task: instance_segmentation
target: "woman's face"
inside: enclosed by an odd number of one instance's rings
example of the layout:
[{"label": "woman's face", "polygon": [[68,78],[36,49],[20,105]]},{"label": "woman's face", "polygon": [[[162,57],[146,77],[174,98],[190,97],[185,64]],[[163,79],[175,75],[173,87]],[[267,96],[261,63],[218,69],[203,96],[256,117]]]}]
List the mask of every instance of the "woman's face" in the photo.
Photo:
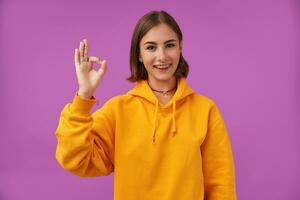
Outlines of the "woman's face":
[{"label": "woman's face", "polygon": [[181,50],[181,45],[177,36],[175,32],[169,27],[165,24],[161,23],[148,31],[141,40],[139,46],[140,44],[140,56],[148,74],[148,79],[152,79],[154,81],[166,81],[171,79],[174,75],[179,62]]}]

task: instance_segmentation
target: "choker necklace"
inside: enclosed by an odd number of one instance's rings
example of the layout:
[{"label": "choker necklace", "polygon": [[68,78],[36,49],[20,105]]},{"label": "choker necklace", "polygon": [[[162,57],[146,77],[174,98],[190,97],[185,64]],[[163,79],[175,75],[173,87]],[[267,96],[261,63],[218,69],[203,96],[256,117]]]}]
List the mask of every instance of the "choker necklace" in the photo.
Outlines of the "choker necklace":
[{"label": "choker necklace", "polygon": [[162,91],[153,89],[150,85],[148,82],[148,84],[151,89],[151,90],[156,92],[161,93],[165,96],[167,96],[171,95],[171,92],[177,89],[177,83],[176,81],[176,86],[174,88],[167,91]]}]

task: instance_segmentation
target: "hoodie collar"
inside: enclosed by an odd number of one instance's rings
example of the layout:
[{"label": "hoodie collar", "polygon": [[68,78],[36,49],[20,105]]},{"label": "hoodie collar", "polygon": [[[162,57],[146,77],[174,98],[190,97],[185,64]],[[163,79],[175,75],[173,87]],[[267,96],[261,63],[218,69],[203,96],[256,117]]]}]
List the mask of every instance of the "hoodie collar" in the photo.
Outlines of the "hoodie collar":
[{"label": "hoodie collar", "polygon": [[[153,118],[153,130],[151,139],[152,143],[155,143],[156,136],[157,122],[157,116],[159,104],[159,102],[157,98],[152,91],[148,84],[146,80],[142,80],[137,82],[135,87],[127,93],[127,94],[139,97],[144,99],[155,106],[155,110]],[[176,102],[177,102],[194,93],[196,93],[188,86],[185,78],[179,78],[177,89],[171,100],[166,104],[161,107],[163,108],[167,108],[171,106],[172,106],[172,137],[174,137],[177,131],[176,128],[176,121],[175,117],[176,111]]]}]

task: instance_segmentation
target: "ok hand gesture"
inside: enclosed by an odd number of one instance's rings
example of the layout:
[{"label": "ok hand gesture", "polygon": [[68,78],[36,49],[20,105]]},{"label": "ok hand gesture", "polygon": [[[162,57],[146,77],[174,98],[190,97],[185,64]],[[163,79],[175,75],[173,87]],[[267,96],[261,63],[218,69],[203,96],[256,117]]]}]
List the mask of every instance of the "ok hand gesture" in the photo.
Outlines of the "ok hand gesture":
[{"label": "ok hand gesture", "polygon": [[[105,60],[101,61],[100,58],[94,56],[88,57],[88,46],[87,41],[85,38],[84,40],[80,42],[80,44],[79,49],[75,48],[74,59],[75,65],[77,78],[79,87],[78,94],[80,96],[86,99],[90,99],[93,95],[94,92],[98,86],[106,70],[107,64]],[[101,65],[101,67],[96,71],[93,67],[93,63],[97,63]]]}]

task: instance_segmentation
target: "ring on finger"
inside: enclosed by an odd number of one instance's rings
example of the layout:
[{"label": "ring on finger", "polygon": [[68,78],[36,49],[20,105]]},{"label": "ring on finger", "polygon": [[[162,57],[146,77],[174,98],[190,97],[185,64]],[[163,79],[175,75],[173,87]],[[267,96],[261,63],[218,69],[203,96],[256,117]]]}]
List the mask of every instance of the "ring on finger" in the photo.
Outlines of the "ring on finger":
[{"label": "ring on finger", "polygon": [[88,57],[84,57],[82,61],[85,62],[89,62],[89,58]]}]

